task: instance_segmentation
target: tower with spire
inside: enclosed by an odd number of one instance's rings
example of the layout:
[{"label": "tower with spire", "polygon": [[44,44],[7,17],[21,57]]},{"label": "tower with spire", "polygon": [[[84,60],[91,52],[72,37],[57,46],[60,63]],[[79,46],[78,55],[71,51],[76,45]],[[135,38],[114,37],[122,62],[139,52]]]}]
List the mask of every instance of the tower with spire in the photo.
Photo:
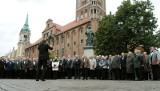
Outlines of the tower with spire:
[{"label": "tower with spire", "polygon": [[28,14],[27,14],[25,23],[22,28],[19,34],[18,48],[17,49],[16,57],[20,58],[25,56],[25,48],[30,45],[30,31],[28,21]]}]

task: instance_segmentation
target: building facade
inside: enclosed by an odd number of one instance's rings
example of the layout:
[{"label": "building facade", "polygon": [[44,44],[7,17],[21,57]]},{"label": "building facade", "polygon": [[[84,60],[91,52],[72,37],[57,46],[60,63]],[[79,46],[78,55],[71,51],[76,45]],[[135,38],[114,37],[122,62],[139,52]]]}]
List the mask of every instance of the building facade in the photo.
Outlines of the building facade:
[{"label": "building facade", "polygon": [[98,29],[99,22],[106,14],[106,0],[76,0],[76,19],[73,21],[63,26],[62,26],[58,24],[54,23],[52,19],[48,19],[46,23],[46,26],[43,32],[42,33],[42,37],[36,42],[25,49],[25,56],[28,57],[33,58],[37,58],[38,56],[38,49],[37,49],[39,44],[42,40],[46,40],[48,44],[53,46],[54,47],[53,51],[55,56],[59,56],[60,57],[70,55],[73,57],[75,55],[77,55],[82,56],[84,52],[84,47],[86,44],[86,37],[85,32],[90,26],[94,32]]}]

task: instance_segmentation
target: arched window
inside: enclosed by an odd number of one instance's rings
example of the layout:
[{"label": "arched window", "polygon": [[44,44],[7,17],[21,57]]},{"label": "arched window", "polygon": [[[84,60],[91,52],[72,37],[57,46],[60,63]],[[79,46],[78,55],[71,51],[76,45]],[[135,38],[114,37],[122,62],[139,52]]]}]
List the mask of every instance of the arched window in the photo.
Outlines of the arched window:
[{"label": "arched window", "polygon": [[97,10],[95,8],[94,11],[95,15],[97,12]]}]

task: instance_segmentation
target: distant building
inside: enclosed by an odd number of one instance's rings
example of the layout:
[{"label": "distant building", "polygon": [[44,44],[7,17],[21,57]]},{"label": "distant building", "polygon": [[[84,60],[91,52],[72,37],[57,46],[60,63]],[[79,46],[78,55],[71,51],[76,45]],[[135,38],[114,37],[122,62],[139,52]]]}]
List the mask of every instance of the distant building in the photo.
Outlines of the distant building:
[{"label": "distant building", "polygon": [[[42,33],[42,37],[34,43],[25,49],[25,56],[28,57],[33,58],[37,58],[38,56],[38,51],[37,49],[39,44],[43,39],[47,41],[49,43],[47,44],[53,45],[54,49],[54,55],[57,56],[61,56],[59,57],[70,55],[73,57],[75,55],[77,55],[82,56],[84,52],[84,47],[86,43],[86,39],[85,32],[90,26],[92,28],[94,32],[98,29],[99,23],[99,22],[106,14],[106,0],[76,0],[76,19],[73,21],[63,26],[60,25],[56,23],[54,23],[52,19],[48,19],[46,23],[46,26],[43,32]],[[65,14],[64,17],[61,19],[65,19]],[[65,12],[64,10],[63,12]]]}]

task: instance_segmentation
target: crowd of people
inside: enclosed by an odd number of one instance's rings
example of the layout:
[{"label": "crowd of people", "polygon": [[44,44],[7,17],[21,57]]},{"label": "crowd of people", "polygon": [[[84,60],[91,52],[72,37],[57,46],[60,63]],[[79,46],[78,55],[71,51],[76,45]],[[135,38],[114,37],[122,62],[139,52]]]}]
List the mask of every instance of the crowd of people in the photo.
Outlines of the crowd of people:
[{"label": "crowd of people", "polygon": [[[48,79],[81,79],[85,80],[89,79],[108,80],[160,80],[160,56],[159,52],[152,47],[151,49],[151,53],[147,56],[147,52],[143,52],[142,54],[140,50],[135,50],[134,53],[130,52],[126,53],[128,54],[123,53],[120,55],[110,55],[106,56],[102,55],[91,56],[87,57],[87,55],[80,57],[77,54],[73,59],[69,54],[68,57],[56,57],[55,59],[51,59],[47,61],[47,63],[46,67],[43,67],[39,68],[41,73],[42,73],[42,69],[45,69],[45,78]],[[33,58],[13,59],[9,59],[1,57],[0,60],[0,78],[15,79],[36,79],[36,73],[39,72],[38,70],[38,58]]]}]

